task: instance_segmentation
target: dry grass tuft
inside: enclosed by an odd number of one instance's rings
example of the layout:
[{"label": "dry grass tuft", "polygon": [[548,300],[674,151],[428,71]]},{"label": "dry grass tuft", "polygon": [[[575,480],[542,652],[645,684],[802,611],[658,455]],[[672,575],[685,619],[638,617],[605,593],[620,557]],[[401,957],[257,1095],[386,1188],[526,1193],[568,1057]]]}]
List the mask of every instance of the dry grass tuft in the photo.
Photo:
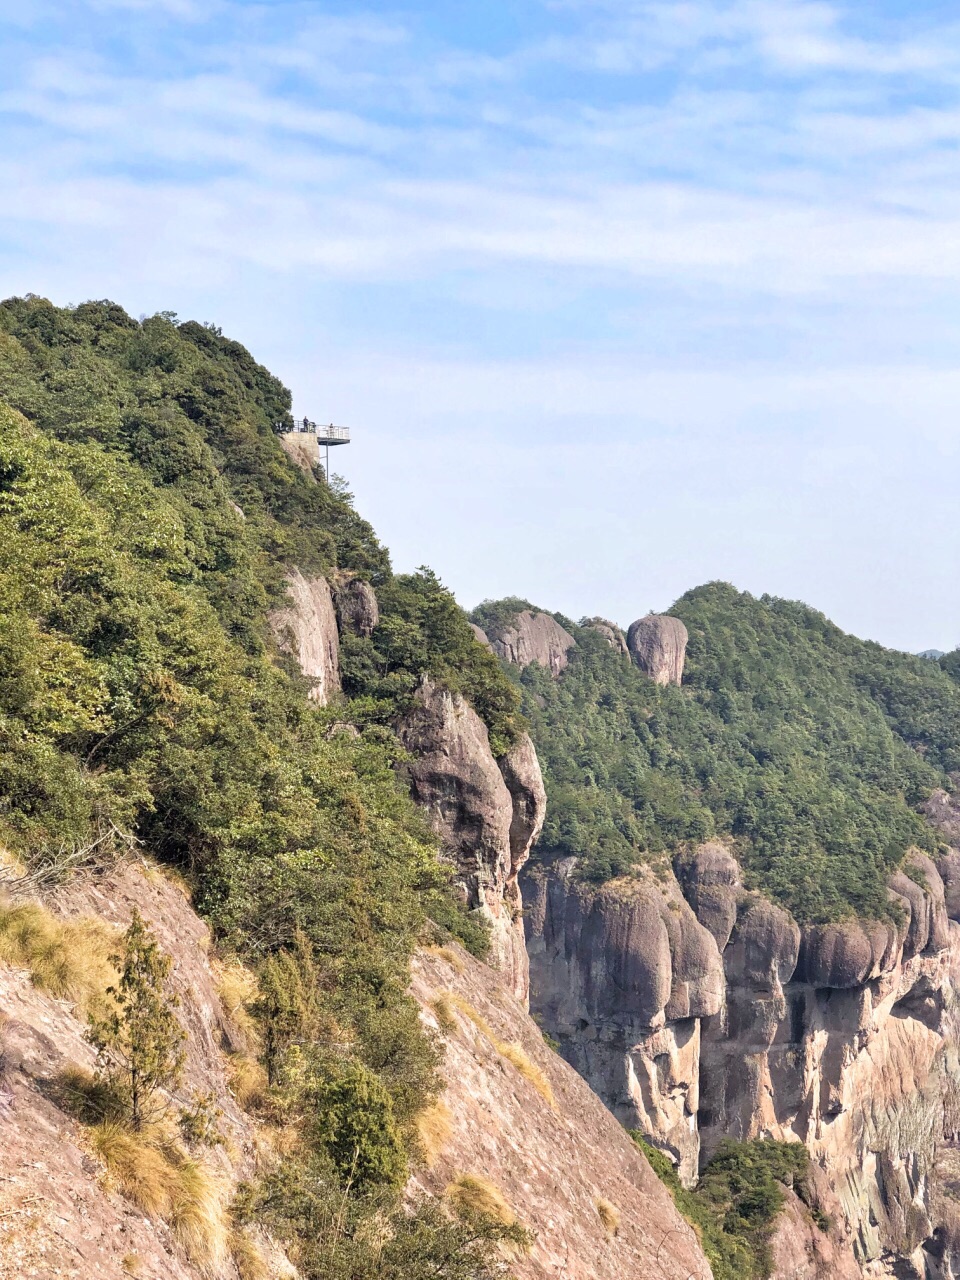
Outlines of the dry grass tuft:
[{"label": "dry grass tuft", "polygon": [[104,992],[116,979],[117,975],[108,958],[116,944],[116,933],[101,921],[90,918],[63,922],[37,903],[12,903],[8,900],[0,900],[0,963],[27,970],[34,985],[55,997],[74,1001],[83,1015],[102,1006],[105,1000]]},{"label": "dry grass tuft", "polygon": [[103,1163],[121,1193],[149,1215],[166,1219],[171,1216],[177,1185],[177,1171],[159,1148],[150,1141],[147,1134],[135,1134],[119,1120],[105,1120],[90,1129],[90,1140],[94,1151]]},{"label": "dry grass tuft", "polygon": [[524,1078],[528,1080],[554,1110],[558,1109],[550,1081],[544,1072],[529,1056],[523,1046],[516,1042],[512,1043],[496,1041],[495,1046],[500,1054],[512,1064]]},{"label": "dry grass tuft", "polygon": [[19,856],[4,846],[0,846],[0,881],[7,883],[13,883],[26,877],[28,870],[26,863]]},{"label": "dry grass tuft", "polygon": [[245,1054],[229,1055],[229,1068],[228,1085],[230,1090],[240,1107],[247,1111],[254,1110],[263,1102],[268,1088],[267,1072],[259,1062]]},{"label": "dry grass tuft", "polygon": [[241,1280],[272,1280],[269,1266],[254,1243],[246,1233],[238,1229],[230,1235],[230,1252],[238,1273]]},{"label": "dry grass tuft", "polygon": [[616,1237],[619,1232],[621,1217],[619,1209],[610,1201],[604,1197],[600,1197],[595,1202],[595,1207],[607,1233],[612,1237]]},{"label": "dry grass tuft", "polygon": [[524,1078],[528,1080],[554,1110],[558,1108],[550,1081],[544,1072],[531,1058],[521,1044],[506,1042],[498,1037],[488,1022],[464,998],[452,993],[448,993],[436,999],[445,999],[448,1006],[454,1008],[472,1023],[491,1044],[498,1053],[513,1065]]},{"label": "dry grass tuft", "polygon": [[229,1255],[229,1231],[222,1187],[202,1162],[189,1156],[161,1129],[155,1128],[136,1133],[117,1120],[105,1120],[90,1129],[91,1145],[120,1192],[148,1215],[166,1220],[191,1261],[202,1268],[221,1269]]},{"label": "dry grass tuft", "polygon": [[176,868],[168,864],[145,861],[141,865],[148,880],[155,882],[162,880],[170,884],[180,892],[189,903],[193,901],[193,887],[188,879]]},{"label": "dry grass tuft", "polygon": [[248,1006],[260,995],[256,975],[235,957],[226,960],[214,961],[213,966],[219,996],[225,1011],[240,1031],[248,1048],[255,1050],[259,1048],[260,1040],[258,1024],[249,1011]]},{"label": "dry grass tuft", "polygon": [[427,1167],[431,1167],[436,1161],[450,1137],[453,1129],[452,1114],[447,1104],[441,1100],[420,1112],[416,1119],[417,1136]]},{"label": "dry grass tuft", "polygon": [[453,1000],[448,993],[439,993],[430,1003],[430,1007],[437,1019],[440,1029],[447,1034],[451,1034],[457,1030],[457,1022],[455,1017]]},{"label": "dry grass tuft", "polygon": [[141,1273],[141,1262],[139,1256],[135,1253],[128,1253],[121,1259],[121,1267],[125,1274],[134,1277],[138,1277]]},{"label": "dry grass tuft", "polygon": [[188,1256],[194,1263],[217,1272],[221,1271],[229,1255],[229,1240],[230,1234],[222,1185],[201,1161],[188,1157],[179,1164],[177,1171],[178,1177],[171,1222],[175,1234]]},{"label": "dry grass tuft", "polygon": [[460,955],[451,946],[430,945],[425,948],[427,953],[445,961],[457,974],[462,975],[466,969],[465,963]]},{"label": "dry grass tuft", "polygon": [[455,1212],[461,1216],[485,1217],[509,1226],[517,1225],[517,1216],[498,1187],[488,1179],[479,1175],[463,1173],[445,1188],[444,1196]]}]

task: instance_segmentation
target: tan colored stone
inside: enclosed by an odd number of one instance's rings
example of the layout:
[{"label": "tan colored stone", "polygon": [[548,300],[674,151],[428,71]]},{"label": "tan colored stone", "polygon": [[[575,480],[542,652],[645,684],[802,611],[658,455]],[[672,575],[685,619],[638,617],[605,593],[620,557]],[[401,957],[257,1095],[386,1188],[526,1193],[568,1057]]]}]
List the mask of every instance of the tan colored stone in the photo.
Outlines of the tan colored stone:
[{"label": "tan colored stone", "polygon": [[[626,1132],[574,1070],[548,1048],[532,1018],[500,988],[490,970],[463,953],[457,970],[437,955],[422,954],[415,964],[412,989],[428,1025],[444,1038],[445,1102],[452,1117],[452,1132],[430,1168],[416,1171],[416,1182],[427,1192],[438,1195],[461,1172],[477,1172],[493,1181],[535,1238],[530,1253],[511,1260],[510,1273],[520,1280],[711,1280],[712,1274],[692,1229],[678,1214],[672,1200]],[[452,1004],[457,1027],[452,1032],[438,1026],[433,1001],[450,993],[470,1012],[462,1013]],[[610,1201],[621,1214],[618,1232],[608,1232],[596,1206],[601,1199]],[[518,1046],[530,1067],[523,1072],[504,1057],[497,1043]]]},{"label": "tan colored stone", "polygon": [[655,615],[651,614],[631,624],[627,637],[628,647],[636,665],[659,684],[681,685],[688,637],[687,629],[679,619],[666,615]]},{"label": "tan colored stone", "polygon": [[270,613],[269,620],[280,652],[296,657],[304,675],[314,682],[308,697],[325,705],[340,691],[338,626],[330,586],[324,577],[307,578],[297,569],[293,569],[286,580],[288,603]]},{"label": "tan colored stone", "polygon": [[495,652],[504,660],[523,669],[535,661],[556,677],[567,667],[569,650],[575,646],[575,639],[548,613],[522,610],[511,625],[498,628],[490,631],[489,638]]}]

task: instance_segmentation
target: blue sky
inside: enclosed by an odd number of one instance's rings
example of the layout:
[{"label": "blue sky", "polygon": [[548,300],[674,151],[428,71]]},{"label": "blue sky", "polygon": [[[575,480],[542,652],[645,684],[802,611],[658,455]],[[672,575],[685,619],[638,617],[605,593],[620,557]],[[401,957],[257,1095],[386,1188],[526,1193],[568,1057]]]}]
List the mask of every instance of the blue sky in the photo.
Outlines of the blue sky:
[{"label": "blue sky", "polygon": [[240,0],[0,0],[0,284],[5,294],[35,291],[62,303],[109,295],[137,314],[165,309],[223,325],[291,385],[299,413],[352,426],[356,441],[336,459],[402,569],[430,562],[468,606],[484,596],[519,594],[572,615],[603,613],[624,623],[709,578],[809,601],[855,632],[909,650],[960,642],[960,22],[946,3],[821,4],[792,0],[488,0],[482,3],[244,3]]}]

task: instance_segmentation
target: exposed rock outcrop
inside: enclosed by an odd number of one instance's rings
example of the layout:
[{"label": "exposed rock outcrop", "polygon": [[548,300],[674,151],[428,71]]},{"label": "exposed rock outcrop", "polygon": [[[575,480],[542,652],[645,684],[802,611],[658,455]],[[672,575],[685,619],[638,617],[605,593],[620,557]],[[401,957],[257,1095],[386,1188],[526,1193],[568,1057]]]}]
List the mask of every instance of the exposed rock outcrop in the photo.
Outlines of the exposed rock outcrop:
[{"label": "exposed rock outcrop", "polygon": [[[531,873],[525,884],[532,1009],[617,1117],[643,1130],[674,1158],[687,1181],[722,1137],[802,1140],[836,1191],[837,1216],[847,1254],[871,1265],[885,1256],[918,1256],[938,1225],[931,1203],[931,1175],[944,1134],[959,1127],[960,1061],[955,1048],[960,926],[949,922],[943,880],[931,859],[915,854],[891,881],[891,894],[901,910],[900,923],[857,922],[800,928],[785,910],[744,889],[732,852],[714,842],[677,861],[676,876],[613,882],[598,890],[575,881],[573,859]],[[796,1275],[825,1276],[823,1259],[807,1257]],[[702,928],[691,930],[687,912]]]},{"label": "exposed rock outcrop", "polygon": [[488,636],[494,650],[502,659],[522,669],[533,662],[537,662],[556,677],[567,667],[569,650],[575,646],[575,639],[548,613],[522,610],[511,623],[490,630]]},{"label": "exposed rock outcrop", "polygon": [[546,798],[536,752],[525,734],[498,765],[491,752],[486,725],[459,694],[452,694],[425,678],[417,691],[414,706],[398,726],[399,738],[413,756],[406,766],[415,800],[425,809],[448,854],[455,860],[468,905],[484,911],[493,926],[493,952],[511,992],[522,1001],[527,999],[528,969],[523,930],[518,874],[543,826]]},{"label": "exposed rock outcrop", "polygon": [[286,580],[288,600],[286,605],[271,612],[269,619],[280,652],[296,657],[304,675],[312,680],[313,686],[308,696],[325,705],[340,691],[338,626],[330,586],[324,577],[307,578],[297,569],[293,569]]},{"label": "exposed rock outcrop", "polygon": [[547,797],[538,758],[532,741],[528,734],[523,733],[498,763],[512,801],[512,810],[510,826],[510,861],[509,882],[515,885],[519,872],[528,860],[531,850],[541,834],[546,814]]},{"label": "exposed rock outcrop", "polygon": [[621,629],[615,624],[603,618],[595,618],[588,621],[585,626],[597,632],[605,638],[612,649],[626,656],[629,652],[626,637]]},{"label": "exposed rock outcrop", "polygon": [[950,792],[940,789],[935,790],[923,806],[927,819],[939,832],[946,843],[956,850],[960,850],[960,772],[950,775],[954,790]]},{"label": "exposed rock outcrop", "polygon": [[660,882],[650,872],[595,888],[576,879],[574,860],[566,859],[547,873],[536,867],[524,883],[533,1008],[562,1046],[563,1053],[625,1124],[643,1130],[658,1145],[674,1153],[688,1181],[696,1176],[699,1148],[695,1118],[699,1103],[700,1018],[719,1012],[723,998],[723,972],[715,938],[697,920],[671,875]]},{"label": "exposed rock outcrop", "polygon": [[[415,963],[412,989],[427,1022],[445,1041],[443,1096],[451,1128],[428,1169],[416,1174],[420,1186],[437,1196],[460,1174],[478,1174],[492,1181],[535,1238],[530,1253],[511,1260],[510,1273],[519,1280],[709,1280],[712,1274],[692,1228],[679,1216],[671,1198],[627,1134],[579,1076],[547,1046],[532,1019],[498,987],[491,971],[460,951],[450,958],[424,952]],[[605,1200],[619,1220],[601,1218],[600,1207]]]},{"label": "exposed rock outcrop", "polygon": [[278,438],[285,452],[292,462],[313,479],[316,480],[315,468],[319,466],[320,461],[318,444],[316,435],[308,432],[289,432],[280,434]]},{"label": "exposed rock outcrop", "polygon": [[493,646],[486,634],[477,624],[470,622],[469,625],[476,639],[486,648],[492,650]]},{"label": "exposed rock outcrop", "polygon": [[379,608],[375,590],[369,583],[353,575],[340,573],[335,580],[333,595],[339,629],[342,634],[346,632],[363,637],[370,637],[379,623]]},{"label": "exposed rock outcrop", "polygon": [[787,1190],[783,1209],[777,1219],[770,1243],[771,1280],[861,1280],[863,1273],[848,1250],[843,1249],[831,1236],[819,1228],[813,1220],[809,1209],[792,1190]]},{"label": "exposed rock outcrop", "polygon": [[[132,1274],[164,1280],[235,1280],[237,1272],[227,1257],[202,1268],[190,1262],[169,1224],[150,1218],[112,1189],[80,1126],[56,1105],[55,1079],[67,1066],[93,1070],[96,1055],[85,1037],[86,1025],[69,1001],[57,1000],[32,986],[26,971],[0,965],[0,1021],[2,1025],[2,1095],[5,1100],[0,1115],[0,1279],[57,1276],[122,1280]],[[218,1111],[217,1124],[226,1145],[212,1147],[203,1158],[221,1180],[224,1205],[240,1180],[254,1175],[258,1140],[256,1123],[238,1107],[228,1085],[230,1061],[224,1050],[244,1048],[243,1034],[222,1007],[209,954],[209,934],[182,892],[148,864],[129,861],[98,877],[82,875],[63,888],[49,905],[58,915],[126,927],[136,906],[174,962],[170,983],[181,1001],[176,1014],[189,1033],[182,1096],[208,1094]],[[273,1245],[268,1266],[271,1275],[290,1277],[294,1271]]]},{"label": "exposed rock outcrop", "polygon": [[655,615],[651,614],[631,624],[627,637],[628,647],[636,665],[658,683],[681,685],[688,637],[687,629],[679,619],[666,615]]}]

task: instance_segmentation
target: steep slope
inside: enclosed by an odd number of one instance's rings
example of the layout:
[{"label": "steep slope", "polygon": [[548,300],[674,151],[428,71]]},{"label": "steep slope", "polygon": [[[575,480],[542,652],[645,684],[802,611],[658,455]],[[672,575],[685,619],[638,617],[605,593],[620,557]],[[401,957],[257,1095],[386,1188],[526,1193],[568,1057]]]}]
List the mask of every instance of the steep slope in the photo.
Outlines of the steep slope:
[{"label": "steep slope", "polygon": [[[188,1031],[186,1068],[179,1095],[186,1106],[197,1094],[209,1098],[216,1115],[217,1145],[194,1144],[190,1154],[207,1173],[211,1192],[204,1207],[205,1233],[200,1240],[189,1230],[185,1215],[148,1216],[120,1192],[115,1170],[97,1147],[98,1131],[76,1121],[70,1107],[71,1070],[94,1071],[96,1054],[85,1037],[86,1023],[79,1000],[58,998],[26,968],[0,966],[0,1016],[3,1020],[3,1086],[5,1101],[0,1148],[0,1176],[5,1193],[0,1232],[0,1276],[12,1280],[28,1275],[103,1276],[113,1280],[134,1274],[153,1280],[188,1280],[201,1274],[236,1275],[231,1258],[227,1208],[240,1180],[254,1175],[262,1129],[238,1104],[230,1088],[232,1057],[247,1048],[243,1032],[221,1005],[219,977],[211,961],[209,931],[192,910],[183,892],[142,859],[129,859],[96,878],[83,874],[47,901],[48,949],[56,924],[97,924],[104,932],[126,928],[136,907],[176,959],[171,987],[179,999],[179,1017]],[[263,1258],[281,1274],[289,1271],[278,1248],[261,1236]],[[2,936],[9,941],[9,908],[2,910]],[[49,978],[41,956],[33,958]]]},{"label": "steep slope", "polygon": [[[283,1173],[264,1171],[249,1193],[249,1213],[271,1218],[306,1276],[338,1267],[411,1275],[411,1251],[428,1267],[434,1246],[465,1261],[496,1243],[498,1226],[486,1221],[479,1234],[425,1211],[408,1218],[399,1195],[415,1143],[415,1118],[438,1089],[437,1054],[406,991],[410,956],[432,918],[484,949],[490,932],[467,914],[448,867],[396,768],[404,754],[394,730],[427,670],[472,697],[501,753],[516,740],[512,691],[443,586],[430,574],[394,578],[386,554],[346,498],[287,460],[275,430],[288,417],[289,394],[239,346],[213,330],[159,316],[138,324],[108,302],[62,311],[37,298],[0,305],[0,394],[17,408],[0,407],[0,840],[8,864],[2,879],[18,898],[144,847],[185,874],[220,947],[255,970],[259,1048],[269,1079],[266,1109],[297,1118]],[[358,1144],[380,1196],[349,1198],[351,1225],[323,1242],[304,1229],[303,1204],[321,1221],[355,1179],[333,1123],[354,1096]],[[372,1217],[393,1224],[389,1249],[373,1250],[361,1224]],[[371,637],[368,589],[379,593],[378,645]],[[296,631],[306,598],[314,606],[312,623]],[[137,1124],[128,1104],[116,1104],[123,1124]],[[340,680],[358,696],[352,703],[340,693]]]},{"label": "steep slope", "polygon": [[[723,1138],[804,1141],[820,1171],[819,1200],[841,1227],[847,1256],[872,1266],[890,1258],[907,1275],[950,1263],[953,1211],[937,1190],[939,1161],[956,1128],[953,1113],[960,1077],[955,1047],[958,963],[956,773],[960,736],[959,690],[938,665],[848,637],[806,606],[752,598],[716,584],[690,593],[676,604],[677,626],[645,618],[630,629],[629,656],[611,640],[612,624],[562,622],[576,641],[562,675],[533,665],[514,671],[542,764],[549,801],[544,836],[524,879],[532,1007],[561,1049],[619,1118],[669,1153],[689,1185]],[[503,626],[509,602],[477,611]]]},{"label": "steep slope", "polygon": [[517,1257],[510,1269],[517,1280],[542,1280],[562,1276],[574,1280],[614,1280],[635,1275],[651,1279],[710,1275],[693,1230],[686,1224],[636,1146],[582,1080],[544,1042],[539,1029],[486,968],[458,949],[420,953],[414,965],[413,991],[429,1023],[443,1036],[446,1086],[442,1099],[452,1126],[416,1180],[438,1196],[465,1174],[490,1178],[535,1238],[529,1253]]}]

